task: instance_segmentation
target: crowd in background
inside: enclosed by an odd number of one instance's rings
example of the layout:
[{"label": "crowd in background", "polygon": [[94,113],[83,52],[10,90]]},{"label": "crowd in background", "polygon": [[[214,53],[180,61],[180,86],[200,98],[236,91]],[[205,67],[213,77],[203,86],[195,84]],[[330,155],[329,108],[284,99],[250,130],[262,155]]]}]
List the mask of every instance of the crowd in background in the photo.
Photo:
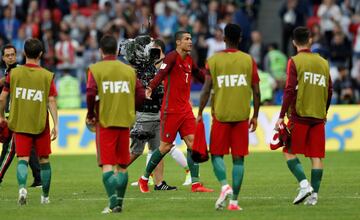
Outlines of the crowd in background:
[{"label": "crowd in background", "polygon": [[[280,104],[283,89],[285,85],[287,58],[295,53],[291,43],[291,33],[296,26],[305,25],[311,29],[313,36],[312,50],[319,53],[330,62],[335,94],[334,103],[342,104],[359,103],[360,65],[360,1],[354,0],[337,1],[333,0],[285,0],[278,13],[281,19],[282,31],[278,36],[282,38],[280,46],[275,42],[265,42],[258,27],[258,18],[261,5],[260,0],[159,0],[58,0],[0,0],[0,46],[10,43],[16,46],[19,63],[23,63],[23,44],[26,39],[32,37],[39,38],[43,43],[46,51],[43,57],[42,65],[55,73],[59,96],[58,102],[60,108],[75,108],[84,107],[84,101],[86,74],[87,67],[92,63],[99,61],[98,42],[103,34],[108,33],[115,35],[119,41],[134,37],[144,33],[150,33],[152,37],[162,39],[166,45],[166,53],[174,48],[174,33],[179,30],[186,30],[192,34],[193,44],[192,56],[200,67],[205,67],[206,58],[225,47],[223,40],[223,29],[227,23],[231,22],[239,24],[243,31],[242,42],[239,49],[250,53],[258,64],[261,81],[262,104]],[[192,90],[198,92],[202,86],[194,82]]]}]

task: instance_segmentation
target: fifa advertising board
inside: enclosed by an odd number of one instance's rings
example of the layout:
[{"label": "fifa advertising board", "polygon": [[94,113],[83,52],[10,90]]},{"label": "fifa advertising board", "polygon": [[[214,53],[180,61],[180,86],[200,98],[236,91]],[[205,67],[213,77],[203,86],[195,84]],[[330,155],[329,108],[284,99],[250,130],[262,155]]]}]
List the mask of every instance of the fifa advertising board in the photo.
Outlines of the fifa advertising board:
[{"label": "fifa advertising board", "polygon": [[[53,154],[58,155],[83,154],[95,154],[96,150],[95,143],[95,134],[88,130],[85,124],[86,109],[80,109],[78,110],[59,110],[59,132],[58,139],[52,142],[52,150]],[[326,149],[333,151],[341,151],[360,150],[360,118],[359,105],[331,106],[328,113],[326,125]],[[258,127],[255,133],[249,133],[250,152],[270,152],[269,143],[272,137],[272,131],[279,114],[280,106],[261,107],[258,118]],[[205,127],[207,143],[209,143],[211,123],[212,120],[210,107],[204,110],[203,117]],[[178,135],[176,139],[176,146],[185,150],[185,145]],[[197,113],[197,108],[193,109],[195,116]]]}]

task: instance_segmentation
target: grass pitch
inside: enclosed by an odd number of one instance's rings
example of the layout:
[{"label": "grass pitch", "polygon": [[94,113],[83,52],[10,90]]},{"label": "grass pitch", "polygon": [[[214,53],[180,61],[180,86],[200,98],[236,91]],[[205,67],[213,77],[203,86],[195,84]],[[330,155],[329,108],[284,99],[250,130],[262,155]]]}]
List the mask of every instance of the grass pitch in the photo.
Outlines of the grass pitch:
[{"label": "grass pitch", "polygon": [[[28,204],[23,207],[17,205],[18,190],[15,171],[16,160],[15,158],[0,188],[0,220],[14,219],[18,220],[43,219],[166,219],[196,219],[200,220],[215,219],[312,219],[360,219],[360,152],[328,152],[325,161],[325,170],[320,190],[318,206],[310,207],[301,204],[296,206],[292,204],[298,186],[295,179],[290,173],[280,152],[273,153],[253,153],[245,159],[245,174],[238,204],[245,210],[239,212],[221,211],[214,211],[214,203],[219,193],[220,187],[214,176],[210,162],[202,164],[200,168],[201,179],[207,186],[215,189],[215,193],[190,193],[190,187],[181,185],[185,179],[185,175],[181,167],[177,165],[171,157],[167,156],[165,164],[165,179],[169,184],[178,186],[178,191],[166,192],[155,191],[151,187],[151,193],[147,194],[140,193],[137,187],[130,186],[130,182],[136,181],[143,171],[145,157],[139,158],[129,169],[129,183],[123,212],[119,214],[104,215],[100,213],[107,204],[106,195],[102,183],[100,170],[96,165],[96,159],[95,155],[81,156],[51,156],[52,174],[53,174],[50,195],[51,204],[47,205],[40,205],[41,189],[28,188]],[[310,177],[310,160],[300,157],[308,178]],[[231,180],[231,164],[230,157],[225,157],[228,171],[228,179]],[[29,170],[28,185],[32,183],[32,176]]]}]

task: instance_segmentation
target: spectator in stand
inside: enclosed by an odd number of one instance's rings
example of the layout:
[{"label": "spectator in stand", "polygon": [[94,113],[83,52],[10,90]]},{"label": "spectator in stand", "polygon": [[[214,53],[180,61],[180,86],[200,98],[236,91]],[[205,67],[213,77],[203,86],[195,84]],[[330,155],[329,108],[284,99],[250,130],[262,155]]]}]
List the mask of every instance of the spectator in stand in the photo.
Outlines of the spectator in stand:
[{"label": "spectator in stand", "polygon": [[307,11],[303,11],[303,6],[302,8],[299,4],[298,0],[286,0],[281,7],[279,14],[282,21],[282,51],[287,55],[293,54],[293,49],[290,53],[289,50],[289,43],[291,40],[292,33],[295,28],[295,27],[304,25],[305,23],[305,18],[307,14]]},{"label": "spectator in stand", "polygon": [[342,31],[341,26],[339,25],[335,25],[333,31],[333,38],[331,41],[329,49],[330,51],[330,65],[333,66],[337,67],[341,66],[345,66],[349,67],[350,65],[352,51],[352,47],[350,42],[347,38]]},{"label": "spectator in stand", "polygon": [[286,71],[287,59],[286,55],[281,52],[278,48],[278,47],[277,43],[270,43],[268,47],[268,52],[265,57],[264,65],[265,67],[265,71],[270,73],[274,78],[277,82],[278,88],[283,89],[285,85],[284,86],[286,75]]},{"label": "spectator in stand", "polygon": [[215,29],[214,36],[207,39],[206,38],[207,52],[207,58],[211,57],[214,53],[225,49],[225,44],[223,35],[223,31],[220,27],[216,27]]},{"label": "spectator in stand", "polygon": [[178,20],[178,24],[177,31],[186,31],[192,33],[192,25],[191,27],[189,23],[189,19],[187,15],[188,14],[183,13],[179,16]]},{"label": "spectator in stand", "polygon": [[327,44],[330,45],[332,37],[333,37],[333,31],[335,24],[335,22],[340,22],[341,18],[341,14],[340,7],[336,5],[334,0],[323,0],[322,4],[320,5],[318,10],[317,12],[317,16],[321,19],[320,22],[321,30],[323,31]]},{"label": "spectator in stand", "polygon": [[339,74],[339,78],[335,80],[333,88],[335,93],[337,97],[336,104],[354,104],[358,102],[359,98],[359,93],[355,90],[358,88],[358,84],[354,78],[352,78],[348,72],[348,69],[344,66],[339,66],[338,69]]},{"label": "spectator in stand", "polygon": [[257,64],[260,69],[262,69],[264,68],[263,64],[264,62],[264,58],[266,54],[266,47],[262,41],[262,37],[260,32],[258,31],[252,31],[251,35],[251,39],[252,43],[249,50],[249,53],[253,58]]},{"label": "spectator in stand", "polygon": [[206,43],[207,33],[208,32],[207,27],[201,20],[196,20],[193,27],[192,41],[193,45],[192,56],[194,60],[198,65],[200,67],[204,67],[207,55],[207,47]]},{"label": "spectator in stand", "polygon": [[79,80],[75,77],[71,75],[69,70],[65,69],[62,74],[62,76],[58,80],[56,84],[57,86],[58,93],[57,100],[57,104],[59,109],[75,109],[80,108],[81,104],[80,84]]},{"label": "spectator in stand", "polygon": [[188,15],[189,19],[189,23],[192,27],[194,25],[196,20],[200,19],[204,19],[205,16],[207,12],[207,8],[205,4],[201,1],[197,0],[192,0],[189,5],[187,9],[186,7],[185,13]]},{"label": "spectator in stand", "polygon": [[9,7],[4,8],[3,17],[0,21],[0,34],[4,37],[5,37],[8,42],[10,42],[14,39],[17,39],[18,29],[20,28],[20,24],[19,20],[16,19],[14,15],[11,14],[11,8]]},{"label": "spectator in stand", "polygon": [[165,33],[165,35],[168,33],[175,33],[177,29],[177,21],[178,17],[177,16],[168,5],[165,5],[165,12],[163,15],[159,15],[156,20],[156,31],[157,35],[163,36]]},{"label": "spectator in stand", "polygon": [[56,60],[55,53],[55,42],[54,37],[55,39],[54,33],[52,29],[46,29],[43,31],[43,35],[42,40],[44,46],[45,52],[43,55],[43,66],[47,69],[51,71],[55,71]]},{"label": "spectator in stand", "polygon": [[321,55],[324,59],[328,59],[329,55],[330,57],[330,52],[326,43],[325,39],[322,34],[319,24],[314,24],[311,29],[312,41],[311,52],[317,53]]},{"label": "spectator in stand", "polygon": [[258,69],[258,73],[260,80],[259,85],[261,97],[261,99],[260,101],[261,105],[269,105],[273,104],[273,92],[276,88],[276,82],[270,73],[262,71],[263,70]]},{"label": "spectator in stand", "polygon": [[63,31],[61,32],[60,33],[60,39],[55,45],[55,52],[58,62],[56,66],[58,70],[62,71],[66,69],[70,71],[72,73],[70,74],[75,74],[76,64],[76,52],[79,48],[80,47],[79,43],[75,40],[70,38],[69,33],[69,31]]},{"label": "spectator in stand", "polygon": [[70,26],[70,34],[71,38],[79,42],[83,42],[84,40],[84,36],[87,25],[88,27],[88,22],[86,18],[82,15],[79,13],[78,6],[76,3],[72,3],[70,7],[70,14],[65,16],[63,20],[64,21]]},{"label": "spectator in stand", "polygon": [[219,16],[218,12],[219,10],[219,5],[218,1],[214,0],[211,0],[208,6],[207,17],[207,23],[208,29],[210,34],[214,34],[215,32],[215,30],[218,24]]}]

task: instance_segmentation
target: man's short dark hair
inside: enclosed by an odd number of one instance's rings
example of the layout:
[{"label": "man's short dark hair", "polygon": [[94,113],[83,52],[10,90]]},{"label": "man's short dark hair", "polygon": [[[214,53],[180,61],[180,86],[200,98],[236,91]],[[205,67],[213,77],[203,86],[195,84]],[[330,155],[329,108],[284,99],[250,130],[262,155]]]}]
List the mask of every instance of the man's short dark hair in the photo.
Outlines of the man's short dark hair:
[{"label": "man's short dark hair", "polygon": [[234,24],[230,23],[226,25],[224,31],[224,35],[227,40],[230,44],[238,44],[240,42],[242,35],[242,31],[240,26],[236,24]]},{"label": "man's short dark hair", "polygon": [[179,31],[175,33],[175,41],[180,40],[181,40],[184,34],[190,34],[190,32],[186,31]]},{"label": "man's short dark hair", "polygon": [[293,32],[293,40],[294,40],[296,44],[301,45],[306,45],[309,41],[311,35],[310,34],[310,30],[307,28],[303,26],[298,26],[300,27],[295,28]]},{"label": "man's short dark hair", "polygon": [[165,53],[165,44],[162,40],[158,39],[155,39],[154,41],[154,45],[155,45],[161,48],[162,52]]},{"label": "man's short dark hair", "polygon": [[43,46],[41,41],[35,38],[31,38],[27,40],[26,39],[24,46],[24,51],[27,58],[34,59],[38,58],[41,52],[43,52]]},{"label": "man's short dark hair", "polygon": [[112,55],[116,55],[117,53],[117,47],[118,49],[117,41],[114,36],[110,35],[105,35],[101,38],[100,43],[100,47],[104,54]]},{"label": "man's short dark hair", "polygon": [[16,54],[16,49],[14,45],[10,44],[7,44],[3,46],[1,50],[1,55],[3,56],[6,48],[7,49],[12,49],[10,48],[14,49],[14,50]]}]

